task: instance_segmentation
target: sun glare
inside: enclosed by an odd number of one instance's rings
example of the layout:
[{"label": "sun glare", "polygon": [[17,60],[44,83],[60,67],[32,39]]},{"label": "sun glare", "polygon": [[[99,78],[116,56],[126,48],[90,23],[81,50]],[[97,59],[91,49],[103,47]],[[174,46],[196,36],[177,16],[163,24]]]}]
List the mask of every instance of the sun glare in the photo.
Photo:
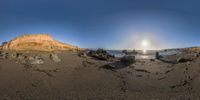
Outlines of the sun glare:
[{"label": "sun glare", "polygon": [[146,49],[141,50],[143,51],[143,54],[146,54]]},{"label": "sun glare", "polygon": [[141,41],[141,45],[143,53],[146,54],[147,51],[150,43],[149,42],[149,41],[145,39]]},{"label": "sun glare", "polygon": [[147,40],[143,40],[141,43],[142,47],[146,47],[144,48],[148,47],[149,43],[149,41]]}]

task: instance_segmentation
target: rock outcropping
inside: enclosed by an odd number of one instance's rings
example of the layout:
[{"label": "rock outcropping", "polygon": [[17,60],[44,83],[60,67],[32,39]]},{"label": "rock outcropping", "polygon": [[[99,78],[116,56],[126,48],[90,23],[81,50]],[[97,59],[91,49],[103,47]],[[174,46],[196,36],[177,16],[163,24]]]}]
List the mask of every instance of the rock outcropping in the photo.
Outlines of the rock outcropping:
[{"label": "rock outcropping", "polygon": [[3,44],[1,49],[3,50],[16,51],[28,51],[26,50],[31,51],[52,51],[69,50],[76,50],[80,49],[78,47],[67,44],[62,43],[55,40],[49,35],[47,34],[28,34],[30,35],[26,35],[20,36],[16,38],[5,44]]}]

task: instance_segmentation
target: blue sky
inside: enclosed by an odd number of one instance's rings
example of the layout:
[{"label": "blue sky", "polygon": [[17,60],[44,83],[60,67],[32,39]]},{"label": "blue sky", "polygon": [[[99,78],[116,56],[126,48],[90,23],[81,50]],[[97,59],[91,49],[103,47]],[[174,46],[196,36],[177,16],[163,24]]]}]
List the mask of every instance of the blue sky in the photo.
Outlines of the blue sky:
[{"label": "blue sky", "polygon": [[198,0],[126,0],[0,0],[0,42],[7,41],[17,36],[24,34],[45,33],[49,33],[57,40],[75,45],[82,47],[89,48],[95,48],[120,49],[142,49],[141,44],[143,40],[149,40],[149,47],[146,49],[155,49],[170,48],[181,47],[200,46],[200,12],[198,11],[200,8],[200,1]]}]

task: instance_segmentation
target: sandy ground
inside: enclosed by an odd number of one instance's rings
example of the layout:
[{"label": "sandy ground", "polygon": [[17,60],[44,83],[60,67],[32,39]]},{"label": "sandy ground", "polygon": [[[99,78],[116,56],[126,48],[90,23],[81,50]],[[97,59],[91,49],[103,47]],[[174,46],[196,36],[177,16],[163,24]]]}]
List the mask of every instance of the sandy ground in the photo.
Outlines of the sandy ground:
[{"label": "sandy ground", "polygon": [[[2,59],[0,61],[0,100],[199,100],[200,98],[200,56],[191,62],[179,63],[173,63],[165,62],[158,60],[153,61],[147,60],[139,60],[134,64],[127,67],[115,70],[111,70],[102,68],[100,68],[109,62],[97,60],[90,58],[82,58],[77,56],[77,53],[69,52],[65,52],[58,55],[62,58],[62,62],[57,63],[53,62],[49,59],[45,59],[45,63],[41,65],[34,65],[30,66],[21,64],[14,60]],[[172,57],[167,59],[172,60]]]}]

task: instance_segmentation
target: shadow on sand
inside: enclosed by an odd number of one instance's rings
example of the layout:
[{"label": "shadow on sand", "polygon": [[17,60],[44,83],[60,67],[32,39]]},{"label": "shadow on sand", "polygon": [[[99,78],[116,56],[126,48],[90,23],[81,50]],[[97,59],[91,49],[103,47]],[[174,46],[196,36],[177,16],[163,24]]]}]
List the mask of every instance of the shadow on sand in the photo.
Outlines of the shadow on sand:
[{"label": "shadow on sand", "polygon": [[101,68],[110,70],[115,71],[118,69],[120,69],[128,67],[129,65],[120,61],[115,61],[117,62],[110,63],[100,67]]}]

